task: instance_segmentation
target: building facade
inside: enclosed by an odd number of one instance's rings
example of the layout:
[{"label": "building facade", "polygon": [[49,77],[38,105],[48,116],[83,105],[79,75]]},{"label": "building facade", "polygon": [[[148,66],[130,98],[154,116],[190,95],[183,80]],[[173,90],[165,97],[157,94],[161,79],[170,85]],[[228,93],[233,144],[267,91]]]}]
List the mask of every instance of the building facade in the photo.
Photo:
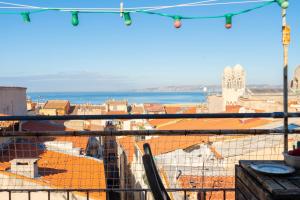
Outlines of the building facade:
[{"label": "building facade", "polygon": [[223,106],[224,110],[227,105],[237,105],[239,98],[245,95],[246,87],[246,75],[245,71],[242,66],[238,64],[233,67],[225,67],[223,74],[222,81],[222,88]]},{"label": "building facade", "polygon": [[43,108],[44,109],[40,109],[39,114],[44,115],[64,115],[69,114],[70,108],[70,102],[67,100],[48,100],[45,104]]},{"label": "building facade", "polygon": [[0,85],[0,113],[8,115],[26,115],[27,111],[26,98],[26,88],[20,87],[1,87]]},{"label": "building facade", "polygon": [[292,91],[297,92],[299,92],[300,90],[300,65],[295,69],[293,79],[291,81],[291,87]]}]

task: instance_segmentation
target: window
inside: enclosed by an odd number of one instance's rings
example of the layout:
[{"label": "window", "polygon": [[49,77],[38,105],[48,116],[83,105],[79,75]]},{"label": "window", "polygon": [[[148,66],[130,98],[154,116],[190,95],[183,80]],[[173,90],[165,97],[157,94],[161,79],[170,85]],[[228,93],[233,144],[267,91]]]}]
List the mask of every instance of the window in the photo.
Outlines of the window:
[{"label": "window", "polygon": [[108,156],[108,161],[111,162],[115,161],[116,159],[116,157],[114,153],[109,153]]}]

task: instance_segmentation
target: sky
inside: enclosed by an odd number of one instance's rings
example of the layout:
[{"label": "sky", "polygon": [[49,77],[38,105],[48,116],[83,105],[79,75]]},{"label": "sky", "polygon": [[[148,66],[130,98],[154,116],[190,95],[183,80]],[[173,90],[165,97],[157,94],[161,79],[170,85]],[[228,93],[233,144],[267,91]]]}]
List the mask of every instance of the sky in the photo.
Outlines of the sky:
[{"label": "sky", "polygon": [[[282,85],[283,54],[281,39],[281,9],[276,3],[258,10],[234,17],[232,27],[228,30],[224,28],[225,19],[183,20],[181,29],[174,29],[172,19],[163,17],[138,13],[131,14],[132,26],[124,26],[124,20],[117,14],[93,14],[79,13],[80,24],[76,27],[71,26],[71,14],[54,11],[32,14],[30,23],[23,23],[21,15],[0,15],[0,45],[1,49],[0,60],[0,85],[27,87],[29,92],[38,91],[123,91],[143,88],[179,85],[202,85],[221,84],[221,78],[224,67],[240,64],[245,68],[247,75],[247,84],[267,84]],[[289,50],[289,78],[291,78],[295,69],[300,63],[300,0],[290,0],[290,6],[287,12],[288,23],[291,27],[291,44]],[[10,0],[7,2],[47,7],[119,7],[120,1],[80,0]],[[238,11],[258,5],[259,3],[238,5],[225,5],[169,9],[160,12],[190,16],[222,15],[229,12]],[[125,7],[169,5],[194,2],[191,0],[124,0]],[[217,0],[221,2],[242,1],[244,0]]]}]

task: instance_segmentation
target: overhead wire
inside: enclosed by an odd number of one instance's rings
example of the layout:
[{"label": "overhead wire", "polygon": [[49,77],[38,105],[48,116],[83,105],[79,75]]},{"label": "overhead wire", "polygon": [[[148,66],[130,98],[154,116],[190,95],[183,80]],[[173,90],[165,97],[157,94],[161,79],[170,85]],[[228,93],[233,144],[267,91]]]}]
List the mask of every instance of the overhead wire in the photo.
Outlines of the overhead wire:
[{"label": "overhead wire", "polygon": [[[269,2],[273,0],[255,0],[241,1],[221,2],[217,2],[221,0],[206,0],[202,1],[194,2],[182,4],[178,4],[166,6],[162,6],[142,7],[133,7],[123,8],[128,12],[134,12],[143,10],[146,11],[151,11],[158,10],[175,8],[182,7],[196,7],[209,6],[222,5],[243,4],[256,3],[265,2]],[[69,11],[97,11],[120,12],[120,8],[85,8],[75,7],[71,8],[55,7],[41,7],[29,5],[11,3],[7,2],[0,2],[0,4],[13,5],[17,6],[15,7],[0,7],[0,9],[29,9],[34,10],[38,9],[43,10],[55,10],[68,12]]]}]

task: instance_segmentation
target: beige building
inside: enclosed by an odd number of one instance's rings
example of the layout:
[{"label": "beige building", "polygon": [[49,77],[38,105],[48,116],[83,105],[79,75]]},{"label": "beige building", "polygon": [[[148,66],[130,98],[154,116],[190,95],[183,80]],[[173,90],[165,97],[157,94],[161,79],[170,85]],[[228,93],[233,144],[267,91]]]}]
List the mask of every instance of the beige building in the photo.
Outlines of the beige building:
[{"label": "beige building", "polygon": [[210,113],[218,113],[223,112],[225,108],[224,109],[223,102],[223,97],[220,95],[210,95],[207,97],[208,111]]},{"label": "beige building", "polygon": [[0,86],[0,113],[10,115],[26,115],[27,111],[26,102],[26,88],[22,87],[6,87]]},{"label": "beige building", "polygon": [[145,112],[148,114],[166,114],[166,112],[164,106],[162,104],[154,103],[145,103],[144,106]]},{"label": "beige building", "polygon": [[128,112],[128,102],[125,100],[108,100],[106,103],[106,104],[108,108],[108,112],[113,111],[117,111]]},{"label": "beige building", "polygon": [[291,89],[296,92],[299,92],[300,90],[300,65],[295,69],[293,79],[291,81]]},{"label": "beige building", "polygon": [[43,108],[44,109],[40,109],[39,114],[44,115],[64,115],[69,114],[70,108],[70,102],[67,100],[48,100],[45,104]]}]

